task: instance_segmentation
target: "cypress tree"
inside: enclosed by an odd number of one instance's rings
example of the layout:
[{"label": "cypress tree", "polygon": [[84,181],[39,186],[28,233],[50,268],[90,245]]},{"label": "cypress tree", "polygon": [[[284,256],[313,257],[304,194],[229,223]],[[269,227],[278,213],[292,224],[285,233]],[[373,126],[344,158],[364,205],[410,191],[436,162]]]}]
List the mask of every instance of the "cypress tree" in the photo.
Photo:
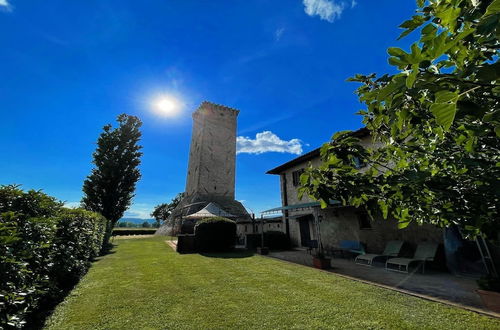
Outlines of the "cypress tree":
[{"label": "cypress tree", "polygon": [[122,114],[117,117],[119,126],[113,129],[110,124],[105,126],[97,141],[97,147],[94,153],[92,162],[95,166],[88,177],[84,180],[83,189],[84,195],[81,202],[82,206],[88,210],[101,213],[108,221],[104,247],[108,244],[112,229],[130,205],[133,198],[137,182],[141,176],[139,168],[142,147],[138,143],[141,137],[140,127],[142,123],[138,117]]}]

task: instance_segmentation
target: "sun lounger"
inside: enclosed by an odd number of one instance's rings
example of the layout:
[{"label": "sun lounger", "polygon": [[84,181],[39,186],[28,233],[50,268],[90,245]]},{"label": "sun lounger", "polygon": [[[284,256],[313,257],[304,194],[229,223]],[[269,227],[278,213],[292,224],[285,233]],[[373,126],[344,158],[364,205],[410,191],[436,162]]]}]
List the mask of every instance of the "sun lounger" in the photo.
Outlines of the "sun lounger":
[{"label": "sun lounger", "polygon": [[434,243],[427,242],[423,242],[418,245],[413,258],[392,258],[387,260],[386,265],[386,270],[402,272],[408,273],[410,264],[415,263],[419,263],[419,265],[422,265],[422,274],[425,270],[425,261],[433,261],[435,257],[438,248],[438,244]]},{"label": "sun lounger", "polygon": [[385,259],[384,261],[391,257],[397,257],[400,253],[401,249],[403,245],[403,241],[389,241],[386,246],[382,254],[363,254],[356,256],[355,263],[362,265],[372,266],[374,259]]}]

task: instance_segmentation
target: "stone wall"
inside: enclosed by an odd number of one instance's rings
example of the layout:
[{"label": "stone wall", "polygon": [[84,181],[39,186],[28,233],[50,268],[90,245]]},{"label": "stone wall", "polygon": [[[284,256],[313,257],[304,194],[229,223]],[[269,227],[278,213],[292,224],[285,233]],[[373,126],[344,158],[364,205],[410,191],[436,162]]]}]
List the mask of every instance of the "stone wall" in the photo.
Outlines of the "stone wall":
[{"label": "stone wall", "polygon": [[[406,229],[398,229],[396,220],[382,220],[370,221],[371,229],[361,229],[358,216],[358,212],[355,208],[343,207],[341,208],[331,208],[323,210],[319,210],[319,215],[323,218],[320,226],[323,245],[327,251],[339,246],[341,240],[349,240],[360,241],[366,244],[367,252],[372,253],[381,253],[384,249],[387,242],[391,240],[401,240],[407,242],[407,244],[413,251],[419,243],[425,241],[435,242],[439,244],[443,244],[443,230],[434,226],[428,224],[420,226],[416,224],[410,224]],[[290,225],[290,237],[293,246],[301,246],[300,235],[300,229],[298,217],[306,215],[312,216],[313,212],[310,210],[308,211],[295,212],[291,214]],[[311,239],[317,239],[316,230],[313,220],[309,221],[309,227],[311,235]]]},{"label": "stone wall", "polygon": [[321,224],[322,241],[325,248],[328,249],[338,247],[341,240],[353,240],[360,241],[366,244],[367,253],[382,253],[387,242],[393,240],[400,240],[406,242],[414,250],[419,243],[425,241],[435,242],[439,244],[443,244],[443,233],[442,229],[429,224],[421,225],[413,223],[406,228],[402,229],[398,229],[396,220],[386,220],[382,219],[370,222],[372,229],[360,229],[360,225],[357,211],[353,208],[341,208],[336,210],[332,208],[327,210],[320,211],[324,219]]},{"label": "stone wall", "polygon": [[234,199],[235,187],[236,132],[237,118],[239,111],[223,106],[214,104],[207,102],[203,102],[199,108],[193,114],[193,126],[189,158],[188,172],[186,186],[186,195],[193,195],[198,194],[207,195],[215,195],[222,196]]}]

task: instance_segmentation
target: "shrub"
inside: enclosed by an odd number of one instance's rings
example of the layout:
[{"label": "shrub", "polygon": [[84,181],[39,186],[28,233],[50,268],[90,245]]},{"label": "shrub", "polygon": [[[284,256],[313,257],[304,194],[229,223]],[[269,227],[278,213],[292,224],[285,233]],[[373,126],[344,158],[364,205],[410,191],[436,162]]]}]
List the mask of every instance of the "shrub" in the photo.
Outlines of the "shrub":
[{"label": "shrub", "polygon": [[19,328],[25,325],[27,318],[35,312],[45,309],[60,298],[87,270],[92,259],[97,256],[102,244],[107,221],[101,216],[95,213],[82,210],[72,210],[64,209],[61,202],[39,191],[23,191],[16,185],[0,186],[0,328],[9,327]]},{"label": "shrub", "polygon": [[198,221],[194,227],[196,248],[200,252],[222,252],[231,250],[234,247],[236,238],[236,223],[229,219],[221,217],[214,217],[212,218],[206,218]]},{"label": "shrub", "polygon": [[89,267],[92,260],[99,255],[103,243],[107,220],[99,214],[81,209],[65,209],[57,218],[57,231],[53,243],[53,259],[52,276],[56,283],[58,288],[63,289],[71,288],[86,272]]},{"label": "shrub", "polygon": [[25,318],[28,313],[38,307],[39,298],[49,293],[50,285],[49,273],[51,262],[51,244],[56,226],[52,218],[28,218],[22,214],[11,212],[0,214],[0,326],[7,325],[14,327],[21,327],[25,322]]}]

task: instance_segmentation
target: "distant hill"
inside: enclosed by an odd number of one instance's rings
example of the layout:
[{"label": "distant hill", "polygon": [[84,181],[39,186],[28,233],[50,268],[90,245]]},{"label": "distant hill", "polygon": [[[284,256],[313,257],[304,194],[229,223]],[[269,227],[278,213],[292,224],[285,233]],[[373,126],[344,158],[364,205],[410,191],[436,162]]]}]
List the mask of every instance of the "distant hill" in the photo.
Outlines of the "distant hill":
[{"label": "distant hill", "polygon": [[145,222],[146,221],[150,223],[156,223],[156,220],[154,219],[150,219],[132,218],[121,218],[118,222],[118,223],[123,222],[130,222],[136,224],[141,224]]}]

